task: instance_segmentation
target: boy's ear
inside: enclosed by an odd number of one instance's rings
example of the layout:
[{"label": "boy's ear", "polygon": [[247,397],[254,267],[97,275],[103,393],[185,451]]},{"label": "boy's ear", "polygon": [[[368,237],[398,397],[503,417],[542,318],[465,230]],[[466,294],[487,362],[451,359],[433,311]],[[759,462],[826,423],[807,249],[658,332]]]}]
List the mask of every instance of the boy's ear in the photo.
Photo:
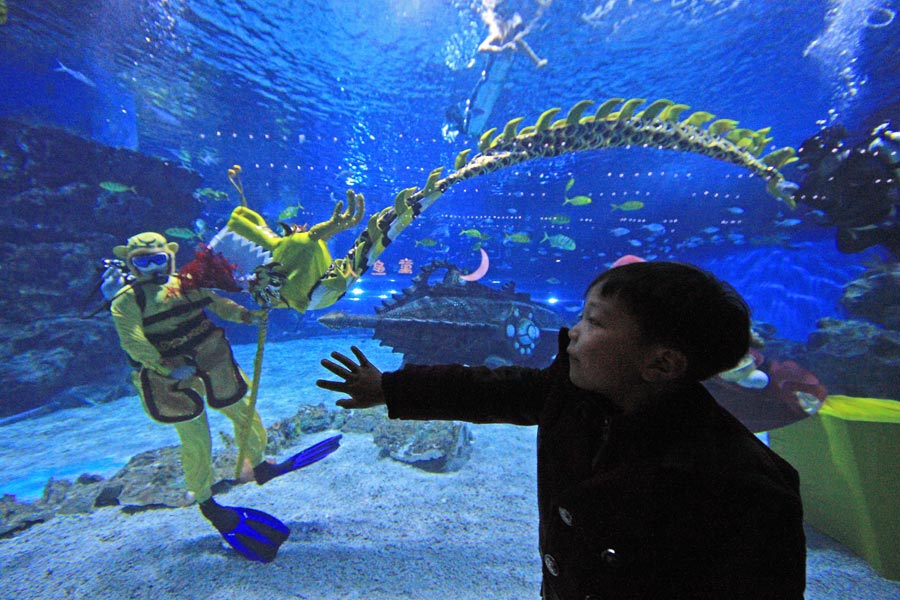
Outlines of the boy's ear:
[{"label": "boy's ear", "polygon": [[645,380],[652,383],[665,383],[675,381],[682,378],[687,370],[688,362],[687,357],[680,351],[662,346],[658,346],[649,353],[641,374]]}]

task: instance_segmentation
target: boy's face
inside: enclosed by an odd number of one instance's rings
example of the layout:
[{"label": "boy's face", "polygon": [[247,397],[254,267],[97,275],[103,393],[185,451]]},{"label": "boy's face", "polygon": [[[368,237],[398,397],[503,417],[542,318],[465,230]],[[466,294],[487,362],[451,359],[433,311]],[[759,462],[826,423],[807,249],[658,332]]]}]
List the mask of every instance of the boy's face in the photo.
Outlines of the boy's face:
[{"label": "boy's face", "polygon": [[581,319],[569,332],[570,341],[567,350],[570,360],[569,376],[573,384],[582,389],[603,394],[616,404],[625,403],[637,392],[637,387],[643,383],[642,371],[651,349],[641,340],[640,332],[636,319],[625,311],[615,297],[603,298],[599,292],[600,286],[594,286],[588,293]]}]

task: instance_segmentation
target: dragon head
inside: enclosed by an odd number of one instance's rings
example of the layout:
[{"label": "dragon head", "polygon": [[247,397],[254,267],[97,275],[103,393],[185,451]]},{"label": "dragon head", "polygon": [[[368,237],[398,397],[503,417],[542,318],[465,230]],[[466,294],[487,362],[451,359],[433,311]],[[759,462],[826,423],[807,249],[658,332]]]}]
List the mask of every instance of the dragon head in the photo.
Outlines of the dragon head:
[{"label": "dragon head", "polygon": [[[337,233],[355,227],[362,218],[364,211],[364,197],[348,191],[347,209],[340,200],[336,204],[331,218],[305,231],[300,228],[285,229],[285,235],[278,235],[269,227],[263,217],[245,206],[235,207],[225,228],[212,239],[209,246],[223,254],[245,274],[254,273],[247,279],[248,287],[258,302],[271,307],[290,307],[302,313],[310,306],[310,293],[334,263],[326,242]],[[273,288],[273,281],[279,284]]]}]

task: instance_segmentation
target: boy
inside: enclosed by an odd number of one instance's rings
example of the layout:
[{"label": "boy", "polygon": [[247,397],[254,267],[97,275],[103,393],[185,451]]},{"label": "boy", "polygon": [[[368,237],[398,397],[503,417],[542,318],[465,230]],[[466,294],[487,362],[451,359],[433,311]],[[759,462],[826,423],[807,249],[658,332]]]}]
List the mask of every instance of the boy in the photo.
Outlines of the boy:
[{"label": "boy", "polygon": [[356,347],[351,348],[359,364],[336,351],[321,364],[344,382],[317,381],[320,387],[350,395],[336,404],[348,409],[387,404],[391,419],[457,419],[480,423],[507,423],[538,426],[538,486],[540,549],[543,566],[542,597],[546,600],[566,600],[592,598],[689,600],[754,599],[802,600],[805,584],[805,545],[798,477],[794,470],[714,402],[699,382],[734,366],[748,350],[750,333],[749,308],[732,288],[693,266],[668,262],[635,262],[607,270],[588,287],[583,315],[571,330],[561,330],[558,358],[546,369],[408,365],[399,371],[381,374]]}]

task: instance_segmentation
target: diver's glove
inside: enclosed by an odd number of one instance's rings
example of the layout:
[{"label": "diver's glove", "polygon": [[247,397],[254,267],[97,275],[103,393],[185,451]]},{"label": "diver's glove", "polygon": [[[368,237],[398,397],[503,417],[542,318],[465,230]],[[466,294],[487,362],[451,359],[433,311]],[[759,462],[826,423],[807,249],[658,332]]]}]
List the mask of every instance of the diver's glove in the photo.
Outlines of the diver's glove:
[{"label": "diver's glove", "polygon": [[265,311],[261,310],[249,310],[242,315],[241,321],[245,324],[258,326],[262,325],[264,319]]},{"label": "diver's glove", "polygon": [[281,263],[273,262],[255,268],[254,273],[249,282],[249,290],[255,302],[263,307],[270,308],[283,304],[281,297],[281,289],[286,281],[286,274],[279,269],[282,267]]},{"label": "diver's glove", "polygon": [[101,275],[101,281],[100,290],[105,300],[112,300],[115,296],[126,284],[125,276],[120,267],[115,265],[111,265],[105,269]]}]

